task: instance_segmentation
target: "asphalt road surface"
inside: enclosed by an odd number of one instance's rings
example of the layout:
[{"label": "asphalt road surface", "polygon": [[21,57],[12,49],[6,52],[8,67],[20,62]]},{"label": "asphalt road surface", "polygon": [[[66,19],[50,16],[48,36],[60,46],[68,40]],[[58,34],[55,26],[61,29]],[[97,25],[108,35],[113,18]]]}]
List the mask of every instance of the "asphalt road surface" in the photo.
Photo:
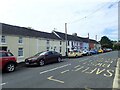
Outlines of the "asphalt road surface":
[{"label": "asphalt road surface", "polygon": [[88,56],[77,58],[64,59],[64,61],[60,63],[55,63],[43,66],[43,67],[36,66],[26,67],[16,68],[18,69],[14,72],[10,73],[3,73],[2,78],[2,83],[0,84],[2,87],[3,88],[89,88],[87,89],[94,88],[112,88],[115,74],[115,70],[117,62],[118,57],[118,53],[117,51],[113,51],[111,52],[100,54],[89,56]]}]

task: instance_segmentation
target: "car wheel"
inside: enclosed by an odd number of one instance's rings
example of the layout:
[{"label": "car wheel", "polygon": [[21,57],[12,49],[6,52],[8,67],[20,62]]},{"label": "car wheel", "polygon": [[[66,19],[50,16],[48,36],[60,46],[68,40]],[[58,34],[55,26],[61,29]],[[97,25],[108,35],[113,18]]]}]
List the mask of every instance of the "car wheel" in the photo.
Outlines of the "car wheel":
[{"label": "car wheel", "polygon": [[40,60],[39,63],[40,66],[44,66],[45,63],[44,60]]},{"label": "car wheel", "polygon": [[8,65],[7,63],[6,70],[8,72],[13,72],[15,69],[15,64],[13,63],[9,63]]},{"label": "car wheel", "polygon": [[59,56],[57,59],[58,62],[61,62],[62,60]]},{"label": "car wheel", "polygon": [[78,57],[78,55],[74,56],[77,57]]}]

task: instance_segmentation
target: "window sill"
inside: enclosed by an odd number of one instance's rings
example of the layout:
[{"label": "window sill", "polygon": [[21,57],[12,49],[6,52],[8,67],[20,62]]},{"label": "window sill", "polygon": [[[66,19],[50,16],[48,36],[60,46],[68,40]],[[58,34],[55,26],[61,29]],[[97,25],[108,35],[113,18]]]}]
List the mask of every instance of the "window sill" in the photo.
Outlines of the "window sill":
[{"label": "window sill", "polygon": [[23,43],[18,43],[18,45],[23,45]]},{"label": "window sill", "polygon": [[6,45],[8,43],[0,43],[0,44],[4,45],[5,44]]},{"label": "window sill", "polygon": [[24,56],[18,56],[18,58],[24,58]]}]

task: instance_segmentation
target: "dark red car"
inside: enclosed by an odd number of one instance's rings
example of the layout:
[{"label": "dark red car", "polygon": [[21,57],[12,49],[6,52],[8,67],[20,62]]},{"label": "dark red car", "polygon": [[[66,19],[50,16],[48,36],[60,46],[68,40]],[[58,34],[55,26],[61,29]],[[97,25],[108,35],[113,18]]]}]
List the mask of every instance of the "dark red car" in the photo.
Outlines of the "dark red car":
[{"label": "dark red car", "polygon": [[4,51],[0,51],[0,70],[4,70],[8,72],[13,72],[15,69],[17,65],[17,63],[16,60],[17,62],[16,56],[15,58],[11,52]]},{"label": "dark red car", "polygon": [[53,51],[46,51],[44,52],[40,52],[33,56],[26,59],[25,58],[25,63],[27,66],[30,65],[36,65],[34,64],[42,66],[48,63],[57,62],[61,62],[62,60],[62,55],[60,53]]}]

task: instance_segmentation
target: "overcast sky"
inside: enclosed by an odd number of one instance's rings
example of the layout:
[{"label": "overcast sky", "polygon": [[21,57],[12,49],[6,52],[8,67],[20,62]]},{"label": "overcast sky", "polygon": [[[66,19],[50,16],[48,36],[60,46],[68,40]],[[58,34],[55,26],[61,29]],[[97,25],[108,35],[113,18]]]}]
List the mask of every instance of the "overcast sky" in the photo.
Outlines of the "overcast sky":
[{"label": "overcast sky", "polygon": [[65,32],[65,23],[69,23],[67,25],[68,29],[67,30],[68,34],[77,33],[77,35],[83,37],[87,37],[88,33],[90,34],[90,38],[95,39],[95,35],[99,36],[97,40],[100,40],[102,36],[106,35],[107,36],[111,39],[113,40],[117,40],[118,36],[118,5],[116,2],[120,1],[118,0],[0,0],[0,22],[8,24],[15,25],[23,27],[31,27],[35,29],[36,30],[48,32],[52,32],[56,27],[56,31]]}]

